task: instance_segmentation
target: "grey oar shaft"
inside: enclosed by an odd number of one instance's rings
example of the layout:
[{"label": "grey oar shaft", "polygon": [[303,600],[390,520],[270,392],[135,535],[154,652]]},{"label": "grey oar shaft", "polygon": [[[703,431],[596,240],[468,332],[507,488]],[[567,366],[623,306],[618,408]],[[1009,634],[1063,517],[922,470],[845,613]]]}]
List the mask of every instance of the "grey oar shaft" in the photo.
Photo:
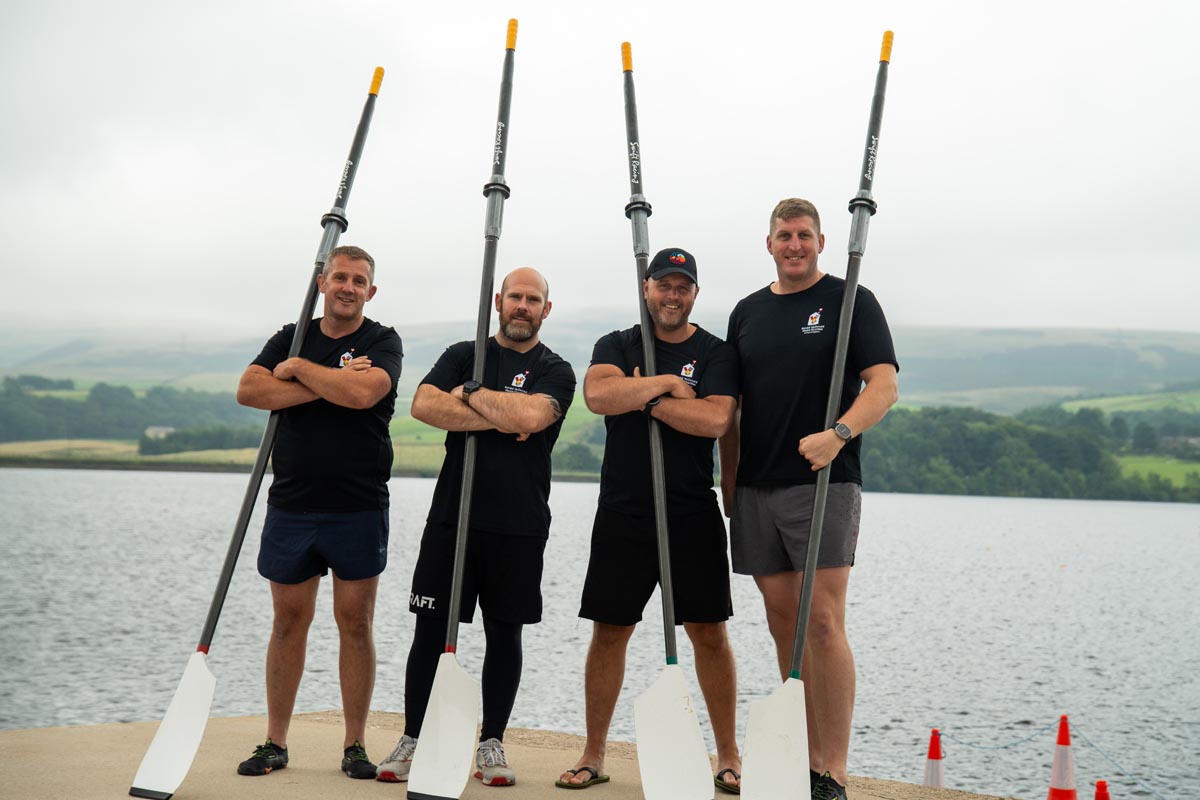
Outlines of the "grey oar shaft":
[{"label": "grey oar shaft", "polygon": [[[504,61],[492,160],[492,174],[483,191],[487,201],[485,217],[485,244],[477,316],[472,379],[477,382],[484,381],[485,363],[498,243],[501,232],[504,200],[511,194],[504,177],[515,55],[517,20],[511,19],[508,25],[508,36]],[[460,490],[452,580],[449,600],[445,652],[456,652],[465,569],[465,563],[478,444],[477,433],[467,431],[464,449],[462,482]]]},{"label": "grey oar shaft", "polygon": [[[656,376],[655,332],[643,295],[643,289],[649,257],[648,217],[653,212],[644,195],[641,143],[639,139],[636,100],[629,43],[623,43],[622,48],[624,67],[624,93],[627,140],[626,144],[631,198],[626,207],[626,214],[631,221],[633,246],[635,256],[637,300],[639,308],[644,377]],[[648,425],[655,526],[663,616],[666,664],[677,664],[677,649],[669,546],[665,470],[661,432],[658,420],[648,416]]]},{"label": "grey oar shaft", "polygon": [[[845,370],[861,263],[865,251],[870,217],[875,213],[876,205],[872,195],[892,38],[891,31],[885,33],[870,114],[857,195],[849,203],[852,220],[848,248],[849,257],[841,306],[824,423],[826,431],[835,424],[839,415],[846,377]],[[813,590],[827,503],[831,464],[826,466],[818,473],[814,497],[813,514],[807,551],[790,668],[791,677],[801,678],[802,661],[811,610]]]},{"label": "grey oar shaft", "polygon": [[[333,206],[322,218],[323,232],[288,354],[289,359],[299,354],[312,319],[318,294],[318,276],[322,273],[329,252],[335,248],[341,235],[348,227],[345,209],[365,144],[383,74],[383,68],[376,68],[369,93],[359,120],[349,154],[343,168]],[[266,424],[235,524],[232,536],[197,649],[206,653],[209,649],[240,553],[278,430],[279,412],[272,412]]]}]

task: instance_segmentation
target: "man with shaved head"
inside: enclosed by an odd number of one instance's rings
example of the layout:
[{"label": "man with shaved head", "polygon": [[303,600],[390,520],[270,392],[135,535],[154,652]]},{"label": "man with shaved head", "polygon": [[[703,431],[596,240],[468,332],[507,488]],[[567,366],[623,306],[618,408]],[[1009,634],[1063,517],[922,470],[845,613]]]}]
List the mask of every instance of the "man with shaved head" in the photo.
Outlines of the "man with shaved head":
[{"label": "man with shaved head", "polygon": [[549,505],[551,453],[577,385],[572,367],[539,341],[539,329],[551,310],[546,280],[536,269],[520,268],[506,276],[495,299],[500,328],[486,343],[484,380],[474,382],[474,341],[455,343],[445,351],[414,393],[412,417],[447,431],[444,456],[414,572],[409,605],[417,621],[406,670],[404,735],[379,768],[379,781],[406,781],[445,639],[467,431],[475,432],[478,441],[460,616],[460,622],[471,623],[477,598],[482,611],[486,650],[482,676],[483,720],[474,776],[490,786],[511,786],[516,779],[503,751],[503,738],[520,681],[522,625],[540,622],[542,560],[550,522]]}]

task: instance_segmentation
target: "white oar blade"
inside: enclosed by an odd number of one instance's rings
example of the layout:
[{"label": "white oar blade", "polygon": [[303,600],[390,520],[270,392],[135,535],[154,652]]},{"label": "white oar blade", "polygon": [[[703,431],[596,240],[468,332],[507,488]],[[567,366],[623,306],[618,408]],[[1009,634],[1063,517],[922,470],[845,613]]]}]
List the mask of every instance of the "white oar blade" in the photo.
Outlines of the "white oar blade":
[{"label": "white oar blade", "polygon": [[208,668],[206,655],[198,651],[191,656],[172,700],[135,776],[130,792],[130,796],[160,800],[168,800],[178,788],[188,773],[199,747],[210,713],[217,680]]},{"label": "white oar blade", "polygon": [[410,772],[407,796],[411,800],[457,800],[464,791],[474,765],[477,729],[481,712],[480,685],[462,669],[453,653],[444,653],[440,657],[426,712]]},{"label": "white oar blade", "polygon": [[656,681],[635,702],[635,735],[644,796],[648,800],[712,800],[715,790],[711,766],[682,670],[678,665],[667,665]]},{"label": "white oar blade", "polygon": [[798,679],[790,678],[770,695],[752,703],[748,715],[742,762],[741,796],[754,800],[786,800],[790,798],[808,798],[810,794],[806,708],[803,683]]}]

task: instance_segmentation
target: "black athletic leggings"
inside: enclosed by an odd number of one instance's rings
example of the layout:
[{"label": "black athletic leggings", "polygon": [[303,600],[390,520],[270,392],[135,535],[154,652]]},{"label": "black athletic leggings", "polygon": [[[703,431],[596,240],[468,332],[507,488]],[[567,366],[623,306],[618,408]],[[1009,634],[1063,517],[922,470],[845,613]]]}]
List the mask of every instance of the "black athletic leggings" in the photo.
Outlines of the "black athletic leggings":
[{"label": "black athletic leggings", "polygon": [[[483,720],[480,740],[502,739],[509,720],[519,686],[523,659],[521,640],[523,624],[497,621],[484,617],[483,623],[486,641],[482,676]],[[413,641],[407,661],[405,692],[405,735],[419,738],[440,655],[444,652],[446,624],[444,620],[418,615]]]}]

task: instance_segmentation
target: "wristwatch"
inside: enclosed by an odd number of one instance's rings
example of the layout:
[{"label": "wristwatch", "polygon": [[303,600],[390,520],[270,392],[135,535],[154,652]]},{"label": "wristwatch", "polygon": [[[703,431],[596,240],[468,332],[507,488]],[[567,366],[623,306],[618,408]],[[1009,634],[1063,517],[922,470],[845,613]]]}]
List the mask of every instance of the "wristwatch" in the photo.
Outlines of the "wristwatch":
[{"label": "wristwatch", "polygon": [[662,398],[662,395],[655,397],[647,402],[642,410],[648,416],[650,416],[654,407],[657,406]]},{"label": "wristwatch", "polygon": [[845,442],[849,442],[853,436],[851,429],[843,423],[838,422],[834,425],[832,429],[838,437]]},{"label": "wristwatch", "polygon": [[480,382],[473,380],[468,380],[463,383],[462,396],[463,402],[469,406],[469,398],[471,394],[482,387]]}]

